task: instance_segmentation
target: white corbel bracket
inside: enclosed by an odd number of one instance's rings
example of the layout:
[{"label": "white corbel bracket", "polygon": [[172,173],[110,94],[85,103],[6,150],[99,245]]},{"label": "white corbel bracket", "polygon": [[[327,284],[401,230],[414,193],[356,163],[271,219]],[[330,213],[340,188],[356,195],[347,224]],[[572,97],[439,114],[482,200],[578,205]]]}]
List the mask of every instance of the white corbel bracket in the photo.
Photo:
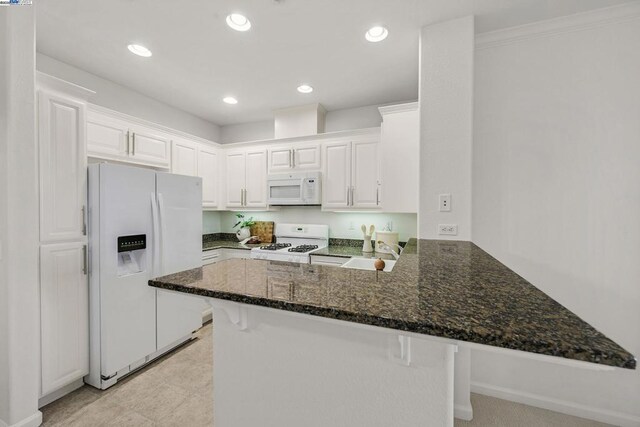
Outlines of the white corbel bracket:
[{"label": "white corbel bracket", "polygon": [[224,302],[213,299],[210,303],[213,309],[214,315],[217,312],[223,311],[227,316],[230,322],[237,327],[238,330],[243,331],[248,330],[248,310],[246,306],[236,303]]}]

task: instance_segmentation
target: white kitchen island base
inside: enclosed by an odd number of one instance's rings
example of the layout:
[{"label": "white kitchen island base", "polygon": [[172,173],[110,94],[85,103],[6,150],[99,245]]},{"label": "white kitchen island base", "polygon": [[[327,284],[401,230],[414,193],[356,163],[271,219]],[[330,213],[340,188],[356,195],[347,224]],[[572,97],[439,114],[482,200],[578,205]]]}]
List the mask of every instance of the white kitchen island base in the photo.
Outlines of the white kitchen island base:
[{"label": "white kitchen island base", "polygon": [[454,362],[457,349],[455,342],[418,334],[371,326],[215,299],[209,299],[213,308],[214,376],[214,423],[216,427],[251,427],[258,426],[299,427],[349,426],[354,427],[452,426],[454,417]]}]

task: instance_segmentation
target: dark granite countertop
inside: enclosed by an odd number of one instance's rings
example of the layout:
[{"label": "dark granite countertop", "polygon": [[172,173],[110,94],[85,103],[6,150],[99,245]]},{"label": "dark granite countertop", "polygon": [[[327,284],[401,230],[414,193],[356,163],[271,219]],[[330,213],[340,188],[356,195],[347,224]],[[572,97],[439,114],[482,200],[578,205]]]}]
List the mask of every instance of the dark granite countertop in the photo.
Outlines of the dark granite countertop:
[{"label": "dark granite countertop", "polygon": [[352,322],[418,333],[481,344],[625,368],[635,369],[636,363],[634,356],[471,242],[410,239],[393,271],[387,273],[349,269],[337,267],[245,259],[232,259],[148,281],[151,286],[187,293]]},{"label": "dark granite countertop", "polygon": [[262,244],[241,245],[239,241],[235,240],[236,241],[230,240],[214,240],[212,241],[203,242],[203,251],[223,248],[230,249],[240,249],[249,250],[254,247],[258,247]]}]

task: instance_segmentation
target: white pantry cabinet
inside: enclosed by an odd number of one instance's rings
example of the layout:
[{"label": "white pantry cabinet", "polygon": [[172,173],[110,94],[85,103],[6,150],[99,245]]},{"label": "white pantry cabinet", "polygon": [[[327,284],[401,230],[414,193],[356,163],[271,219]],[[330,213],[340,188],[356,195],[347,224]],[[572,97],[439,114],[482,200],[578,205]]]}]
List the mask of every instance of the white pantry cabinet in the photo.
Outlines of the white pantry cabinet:
[{"label": "white pantry cabinet", "polygon": [[95,92],[41,73],[37,73],[38,131],[39,164],[40,270],[40,339],[41,345],[40,396],[44,397],[82,379],[88,372],[89,347],[88,342],[88,305],[86,215],[87,188],[86,123],[87,99]]},{"label": "white pantry cabinet", "polygon": [[89,316],[86,243],[82,242],[41,245],[40,251],[41,360],[42,361],[41,394],[42,397],[65,386],[87,375],[89,371],[89,339],[88,332]]},{"label": "white pantry cabinet", "polygon": [[323,144],[324,169],[323,174],[323,201],[322,206],[324,210],[339,209],[379,209],[379,170],[378,143],[377,139],[368,138],[359,140],[328,142]]},{"label": "white pantry cabinet", "polygon": [[219,183],[219,150],[212,146],[180,138],[173,140],[172,147],[172,153],[171,172],[177,174],[202,177],[202,196],[203,208],[208,209],[213,209],[218,207],[219,199],[218,195]]},{"label": "white pantry cabinet", "polygon": [[83,238],[86,234],[86,166],[85,117],[86,105],[83,101],[58,92],[43,88],[38,91],[38,126],[40,185],[40,242],[62,241]]},{"label": "white pantry cabinet", "polygon": [[380,169],[381,183],[380,202],[385,212],[416,213],[418,208],[419,154],[419,115],[418,104],[414,102],[403,104],[380,107],[379,110],[383,119],[381,130],[380,153],[381,163],[385,166]]},{"label": "white pantry cabinet", "polygon": [[269,173],[276,173],[298,171],[321,170],[321,149],[320,144],[314,143],[302,143],[300,144],[291,144],[268,149],[268,169]]},{"label": "white pantry cabinet", "polygon": [[231,208],[265,208],[267,205],[267,196],[266,191],[267,183],[267,150],[261,147],[237,150],[233,150],[225,152],[226,166],[226,207]]},{"label": "white pantry cabinet", "polygon": [[88,155],[95,158],[118,161],[166,169],[170,169],[171,136],[162,130],[142,125],[98,111],[90,110],[88,114],[87,127],[87,141]]}]

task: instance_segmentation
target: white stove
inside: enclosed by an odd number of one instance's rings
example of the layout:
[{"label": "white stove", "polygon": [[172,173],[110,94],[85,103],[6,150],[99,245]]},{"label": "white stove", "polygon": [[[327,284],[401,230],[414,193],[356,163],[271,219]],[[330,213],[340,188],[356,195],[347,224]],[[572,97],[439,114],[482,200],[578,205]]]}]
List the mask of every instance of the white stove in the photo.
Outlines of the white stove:
[{"label": "white stove", "polygon": [[276,224],[275,231],[276,243],[268,244],[251,249],[251,258],[257,259],[304,263],[310,263],[310,253],[322,249],[328,245],[329,237],[329,230],[327,225],[289,224]]}]

